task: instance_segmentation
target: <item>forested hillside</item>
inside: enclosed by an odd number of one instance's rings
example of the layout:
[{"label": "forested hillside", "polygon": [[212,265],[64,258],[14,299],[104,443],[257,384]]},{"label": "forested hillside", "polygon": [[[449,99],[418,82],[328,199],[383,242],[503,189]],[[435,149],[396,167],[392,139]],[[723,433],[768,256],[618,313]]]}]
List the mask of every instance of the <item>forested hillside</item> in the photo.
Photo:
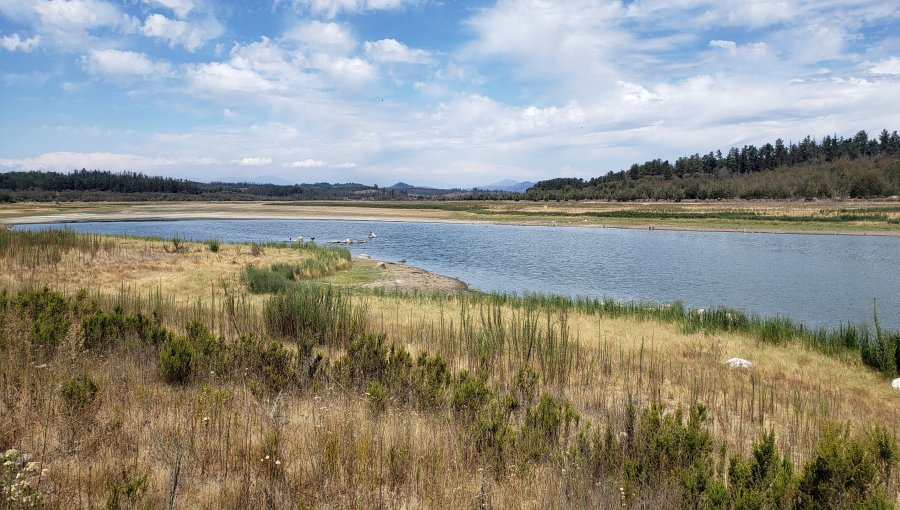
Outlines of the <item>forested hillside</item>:
[{"label": "forested hillside", "polygon": [[320,183],[286,185],[218,182],[204,183],[128,172],[116,173],[105,171],[81,169],[70,173],[44,172],[35,171],[0,173],[0,201],[26,200],[93,201],[116,200],[227,200],[292,199],[305,200],[351,198],[375,198],[386,199],[398,197],[406,193],[400,190],[384,189],[355,183],[339,184]]},{"label": "forested hillside", "polygon": [[864,130],[849,138],[828,135],[820,142],[809,136],[797,143],[780,140],[757,147],[753,145],[733,147],[724,154],[719,151],[680,157],[673,164],[666,160],[656,159],[640,164],[633,164],[629,169],[590,179],[562,178],[539,182],[526,193],[529,199],[543,200],[552,199],[661,200],[742,198],[746,199],[827,198],[864,198],[890,196],[900,193],[900,135],[883,130],[876,138],[870,138]]}]

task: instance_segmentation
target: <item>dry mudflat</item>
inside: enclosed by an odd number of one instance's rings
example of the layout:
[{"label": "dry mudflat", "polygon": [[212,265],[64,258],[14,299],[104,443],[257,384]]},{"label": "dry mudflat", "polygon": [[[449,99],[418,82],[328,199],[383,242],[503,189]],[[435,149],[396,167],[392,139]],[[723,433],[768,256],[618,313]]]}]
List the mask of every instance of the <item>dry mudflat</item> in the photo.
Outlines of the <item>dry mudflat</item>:
[{"label": "dry mudflat", "polygon": [[271,219],[334,220],[477,223],[574,226],[618,228],[638,228],[827,234],[900,235],[900,199],[881,200],[815,201],[774,201],[644,202],[627,203],[590,201],[545,203],[500,201],[486,202],[417,201],[411,202],[151,202],[131,203],[68,203],[64,204],[22,203],[6,205],[0,213],[0,224],[205,219]]}]

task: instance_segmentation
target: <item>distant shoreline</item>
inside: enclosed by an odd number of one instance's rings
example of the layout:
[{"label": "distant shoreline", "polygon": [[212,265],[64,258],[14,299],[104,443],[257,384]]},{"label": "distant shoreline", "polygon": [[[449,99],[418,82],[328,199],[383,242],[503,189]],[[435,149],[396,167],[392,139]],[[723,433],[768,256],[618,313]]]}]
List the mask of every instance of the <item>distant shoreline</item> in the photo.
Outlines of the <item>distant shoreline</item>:
[{"label": "distant shoreline", "polygon": [[[19,210],[8,211],[5,217],[0,217],[0,224],[8,225],[110,222],[235,220],[274,220],[399,222],[569,227],[705,232],[900,237],[900,225],[875,228],[870,226],[838,222],[830,223],[804,223],[777,225],[775,221],[740,222],[712,217],[700,219],[663,218],[655,219],[651,216],[644,218],[588,217],[569,212],[587,210],[591,207],[601,207],[643,211],[648,207],[676,208],[676,204],[568,204],[546,211],[529,211],[529,216],[520,216],[522,208],[507,213],[499,207],[511,207],[505,203],[494,203],[498,210],[488,218],[470,212],[428,208],[428,202],[421,208],[391,208],[389,204],[380,208],[378,203],[364,206],[335,204],[321,205],[313,203],[293,204],[230,202],[192,202],[188,203],[90,203],[51,205],[39,203],[29,204],[15,204]],[[783,203],[751,204],[678,204],[679,211],[700,208],[722,212],[730,206],[762,210],[796,205]],[[829,204],[832,211],[846,204]],[[798,208],[809,206],[800,203]]]}]

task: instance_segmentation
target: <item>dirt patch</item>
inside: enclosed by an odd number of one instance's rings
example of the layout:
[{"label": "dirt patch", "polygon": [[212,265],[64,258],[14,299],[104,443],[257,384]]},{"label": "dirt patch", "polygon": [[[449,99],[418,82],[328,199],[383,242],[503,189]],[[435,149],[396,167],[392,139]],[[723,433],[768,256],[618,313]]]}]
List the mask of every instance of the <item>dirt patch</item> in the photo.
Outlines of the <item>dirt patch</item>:
[{"label": "dirt patch", "polygon": [[[423,269],[403,264],[379,261],[371,259],[355,258],[354,263],[374,268],[383,276],[377,281],[365,284],[362,287],[375,288],[382,288],[404,290],[418,290],[428,292],[434,292],[463,291],[468,290],[467,284],[458,279],[442,275],[431,273]],[[380,263],[384,265],[383,269],[379,267]]]}]

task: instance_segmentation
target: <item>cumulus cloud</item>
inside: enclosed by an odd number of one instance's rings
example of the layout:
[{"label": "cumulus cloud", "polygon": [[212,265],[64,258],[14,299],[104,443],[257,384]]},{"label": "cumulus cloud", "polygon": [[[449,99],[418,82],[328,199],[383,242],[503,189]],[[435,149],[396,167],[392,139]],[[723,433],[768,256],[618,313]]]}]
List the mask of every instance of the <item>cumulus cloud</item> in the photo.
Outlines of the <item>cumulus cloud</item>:
[{"label": "cumulus cloud", "polygon": [[306,52],[322,53],[337,55],[347,55],[357,46],[357,42],[347,27],[337,23],[314,20],[296,24],[284,34],[285,39],[299,43]]},{"label": "cumulus cloud", "polygon": [[140,29],[141,33],[146,36],[160,39],[168,43],[170,47],[181,46],[193,53],[208,41],[214,39],[223,33],[223,26],[213,19],[208,19],[204,21],[188,21],[171,19],[161,14],[156,13],[147,17]]},{"label": "cumulus cloud", "polygon": [[145,3],[152,5],[169,9],[180,19],[185,19],[195,7],[193,0],[144,0]]},{"label": "cumulus cloud", "polygon": [[251,69],[238,68],[228,63],[210,63],[189,67],[186,72],[186,79],[190,90],[195,93],[202,94],[221,94],[240,93],[251,94],[267,92],[276,89],[274,85]]},{"label": "cumulus cloud", "polygon": [[870,72],[874,74],[883,75],[900,75],[900,58],[895,57],[891,57],[875,63],[871,65]]},{"label": "cumulus cloud", "polygon": [[245,157],[238,160],[234,160],[231,162],[242,166],[264,166],[272,163],[272,159],[268,157]]},{"label": "cumulus cloud", "polygon": [[369,59],[378,62],[391,62],[421,64],[427,64],[433,61],[430,52],[422,49],[410,48],[394,39],[384,39],[373,42],[367,41],[363,46],[365,53]]},{"label": "cumulus cloud", "polygon": [[142,53],[112,49],[92,50],[86,55],[80,58],[80,62],[84,70],[89,74],[100,77],[116,78],[141,77],[148,79],[157,79],[170,76],[172,72],[171,66],[165,62],[157,62],[150,59],[146,54]]},{"label": "cumulus cloud", "polygon": [[737,45],[734,41],[727,40],[711,40],[708,45],[713,48],[717,48],[725,50],[732,54],[736,53]]},{"label": "cumulus cloud", "polygon": [[317,168],[327,166],[327,164],[325,161],[313,159],[305,159],[298,161],[294,161],[286,165],[289,168]]},{"label": "cumulus cloud", "polygon": [[5,36],[0,39],[0,47],[9,51],[15,51],[30,52],[40,45],[41,37],[40,35],[36,35],[30,38],[22,39],[17,33],[10,36]]},{"label": "cumulus cloud", "polygon": [[41,38],[42,45],[66,52],[79,51],[92,42],[97,40],[95,32],[104,29],[114,29],[127,30],[133,20],[117,6],[106,0],[0,0],[0,15],[28,28]]}]

